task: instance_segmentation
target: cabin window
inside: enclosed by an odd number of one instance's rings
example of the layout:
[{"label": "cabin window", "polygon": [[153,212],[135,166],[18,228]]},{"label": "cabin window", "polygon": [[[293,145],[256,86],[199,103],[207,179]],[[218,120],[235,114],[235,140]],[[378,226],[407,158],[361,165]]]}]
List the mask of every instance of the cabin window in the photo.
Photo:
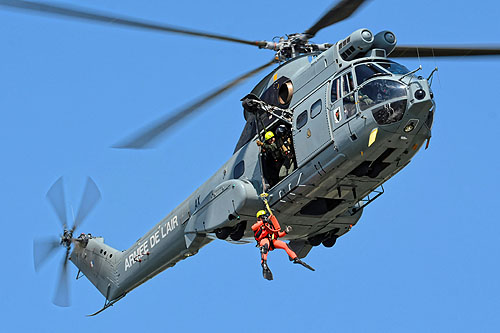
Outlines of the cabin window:
[{"label": "cabin window", "polygon": [[233,172],[233,178],[236,179],[240,178],[244,173],[245,169],[244,162],[244,160],[241,161],[235,165]]},{"label": "cabin window", "polygon": [[356,75],[356,79],[358,86],[362,84],[364,82],[376,76],[386,75],[390,75],[389,74],[383,71],[378,67],[374,64],[363,64],[356,67],[355,70]]},{"label": "cabin window", "polygon": [[296,122],[296,126],[297,130],[300,129],[306,125],[308,118],[307,111],[308,110],[304,111],[300,114],[298,116]]},{"label": "cabin window", "polygon": [[338,78],[332,81],[331,94],[331,102],[333,103],[337,100],[339,99],[340,95],[340,89],[339,91],[340,85],[340,78]]},{"label": "cabin window", "polygon": [[317,115],[321,113],[322,109],[322,101],[323,100],[319,99],[311,106],[311,119],[316,117]]}]

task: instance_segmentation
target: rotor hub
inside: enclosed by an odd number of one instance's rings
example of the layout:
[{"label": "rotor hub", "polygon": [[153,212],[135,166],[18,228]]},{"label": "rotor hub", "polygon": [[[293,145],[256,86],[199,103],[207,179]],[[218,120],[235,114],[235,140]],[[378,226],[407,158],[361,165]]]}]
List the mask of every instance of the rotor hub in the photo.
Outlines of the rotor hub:
[{"label": "rotor hub", "polygon": [[263,41],[259,43],[259,48],[270,49],[276,51],[276,58],[280,61],[285,61],[295,57],[302,54],[307,54],[312,53],[318,51],[325,51],[333,45],[327,43],[319,44],[309,43],[310,34],[302,33],[295,33],[280,37],[278,41],[273,41],[271,42],[267,41]]},{"label": "rotor hub", "polygon": [[60,244],[64,246],[68,249],[70,248],[72,243],[73,237],[72,231],[71,230],[67,230],[65,229],[61,238]]}]

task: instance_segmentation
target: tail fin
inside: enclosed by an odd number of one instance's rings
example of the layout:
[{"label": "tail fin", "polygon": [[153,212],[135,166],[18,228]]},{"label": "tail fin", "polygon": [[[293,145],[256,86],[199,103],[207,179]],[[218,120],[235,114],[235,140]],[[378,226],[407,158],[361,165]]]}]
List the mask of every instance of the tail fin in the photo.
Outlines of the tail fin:
[{"label": "tail fin", "polygon": [[107,300],[111,300],[121,295],[116,295],[118,284],[118,272],[117,268],[122,256],[122,252],[115,249],[105,244],[103,237],[88,237],[77,242],[71,255],[70,259],[78,268],[91,282]]}]

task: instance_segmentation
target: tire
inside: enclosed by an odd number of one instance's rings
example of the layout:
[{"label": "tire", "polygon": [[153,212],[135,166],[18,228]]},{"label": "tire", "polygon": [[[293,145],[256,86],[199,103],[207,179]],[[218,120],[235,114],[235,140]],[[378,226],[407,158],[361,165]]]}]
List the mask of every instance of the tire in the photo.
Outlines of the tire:
[{"label": "tire", "polygon": [[222,228],[220,228],[215,230],[216,237],[219,239],[224,240],[228,237],[232,230],[232,228],[226,227]]},{"label": "tire", "polygon": [[238,241],[243,237],[246,227],[246,221],[241,221],[237,226],[235,231],[230,234],[230,238],[234,241]]},{"label": "tire", "polygon": [[319,246],[321,244],[325,237],[325,234],[319,234],[321,235],[316,235],[309,238],[308,239],[309,244],[313,246]]},{"label": "tire", "polygon": [[330,248],[334,246],[336,242],[337,238],[337,236],[331,236],[323,241],[322,243],[325,247]]}]

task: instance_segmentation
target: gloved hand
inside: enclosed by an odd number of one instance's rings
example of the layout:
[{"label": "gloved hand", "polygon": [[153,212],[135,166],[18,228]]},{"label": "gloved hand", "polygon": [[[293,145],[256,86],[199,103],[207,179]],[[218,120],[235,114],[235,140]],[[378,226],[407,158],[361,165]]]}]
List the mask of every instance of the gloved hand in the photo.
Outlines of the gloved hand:
[{"label": "gloved hand", "polygon": [[287,226],[285,229],[285,233],[287,233],[287,234],[291,232],[293,230],[292,226]]}]

